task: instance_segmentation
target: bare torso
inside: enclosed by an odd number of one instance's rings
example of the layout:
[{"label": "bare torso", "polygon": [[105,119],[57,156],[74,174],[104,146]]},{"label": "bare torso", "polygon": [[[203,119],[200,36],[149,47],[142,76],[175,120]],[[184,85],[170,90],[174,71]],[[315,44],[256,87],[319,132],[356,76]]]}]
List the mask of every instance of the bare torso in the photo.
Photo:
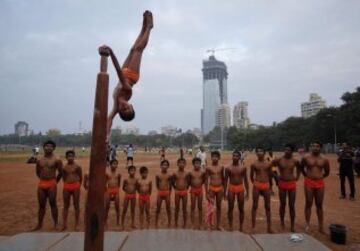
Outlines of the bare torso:
[{"label": "bare torso", "polygon": [[324,171],[325,167],[329,165],[329,163],[327,159],[326,160],[322,154],[317,155],[317,156],[310,154],[304,157],[302,161],[303,164],[306,168],[306,176],[312,179],[322,179],[324,176]]},{"label": "bare torso", "polygon": [[128,178],[124,180],[124,186],[123,184],[124,190],[125,192],[129,194],[131,194],[136,193],[136,189],[137,179],[134,177],[128,177]]},{"label": "bare torso", "polygon": [[55,179],[56,177],[56,173],[57,167],[60,163],[61,165],[61,160],[56,156],[54,155],[52,155],[48,157],[45,156],[38,160],[37,165],[37,173],[40,179],[48,180],[49,179]]},{"label": "bare torso", "polygon": [[274,162],[276,162],[278,167],[279,173],[279,178],[284,181],[292,181],[296,180],[296,176],[294,171],[295,171],[297,166],[299,166],[299,161],[293,158],[288,158],[282,157],[280,158],[275,160]]},{"label": "bare torso", "polygon": [[219,186],[223,185],[223,179],[224,171],[224,167],[219,165],[215,166],[211,165],[210,167],[207,167],[207,171],[209,175],[210,179],[210,185],[215,186]]},{"label": "bare torso", "polygon": [[254,162],[252,166],[253,166],[255,173],[255,180],[260,181],[258,182],[268,183],[269,181],[269,174],[271,170],[272,165],[271,162],[265,160],[263,161],[258,161]]},{"label": "bare torso", "polygon": [[158,181],[158,189],[162,191],[166,190],[170,190],[171,175],[168,173],[159,173],[161,174],[157,175]]},{"label": "bare torso", "polygon": [[63,178],[64,182],[69,183],[73,183],[78,182],[82,179],[81,178],[79,175],[79,169],[81,169],[81,167],[75,164],[75,163],[73,164],[67,164],[63,169]]},{"label": "bare torso", "polygon": [[120,186],[119,181],[121,177],[121,175],[115,172],[109,172],[107,175],[107,187],[111,188],[118,187]]},{"label": "bare torso", "polygon": [[196,171],[197,170],[193,170],[193,171],[189,173],[189,174],[191,178],[191,187],[199,187],[203,185],[204,181],[204,177],[205,173],[200,170]]},{"label": "bare torso", "polygon": [[188,188],[188,183],[187,176],[188,174],[184,171],[178,171],[173,174],[174,179],[174,185],[175,189],[180,190],[184,190]]},{"label": "bare torso", "polygon": [[148,194],[150,193],[151,181],[151,180],[147,178],[148,179],[140,179],[138,180],[138,184],[139,194]]},{"label": "bare torso", "polygon": [[240,164],[236,166],[232,165],[226,168],[226,171],[228,175],[230,184],[237,185],[242,184],[245,176],[246,176],[246,167]]}]

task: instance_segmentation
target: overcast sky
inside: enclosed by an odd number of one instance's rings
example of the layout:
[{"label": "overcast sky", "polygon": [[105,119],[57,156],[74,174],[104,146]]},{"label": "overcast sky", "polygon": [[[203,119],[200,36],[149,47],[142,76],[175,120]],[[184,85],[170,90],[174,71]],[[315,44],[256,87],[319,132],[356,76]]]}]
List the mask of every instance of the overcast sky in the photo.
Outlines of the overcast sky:
[{"label": "overcast sky", "polygon": [[[279,122],[290,116],[300,116],[300,103],[308,99],[309,93],[316,92],[328,101],[328,105],[341,105],[340,96],[347,91],[353,91],[360,83],[360,1],[355,0],[297,1],[293,0],[235,1],[208,0],[154,1],[134,0],[128,1],[64,0],[58,1],[0,0],[0,134],[13,133],[16,121],[25,120],[35,132],[58,127],[64,134],[78,131],[80,121],[85,129],[91,129],[96,76],[99,66],[98,46],[104,44],[111,46],[117,55],[120,62],[124,60],[141,27],[143,10],[150,9],[154,16],[154,28],[142,60],[140,80],[134,89],[132,100],[136,111],[136,118],[130,123],[123,122],[116,116],[114,127],[138,126],[143,134],[153,129],[159,130],[161,126],[172,125],[187,129],[200,126],[200,110],[202,106],[202,60],[208,56],[206,50],[212,48],[237,48],[229,51],[216,52],[216,57],[228,65],[228,94],[231,107],[240,101],[248,101],[251,122],[268,125],[275,121]],[[110,86],[111,92],[116,83],[116,74],[110,66]]]}]

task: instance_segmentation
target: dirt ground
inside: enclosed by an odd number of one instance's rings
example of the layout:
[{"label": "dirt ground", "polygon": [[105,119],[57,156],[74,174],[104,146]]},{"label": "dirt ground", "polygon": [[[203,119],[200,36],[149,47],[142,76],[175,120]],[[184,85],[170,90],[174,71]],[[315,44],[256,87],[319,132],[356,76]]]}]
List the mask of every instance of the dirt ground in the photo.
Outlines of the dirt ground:
[{"label": "dirt ground", "polygon": [[[5,159],[0,158],[0,235],[11,235],[28,231],[36,225],[37,221],[37,213],[38,207],[36,193],[38,180],[35,174],[35,166],[30,164],[26,164],[21,160],[17,161]],[[331,174],[326,180],[326,193],[324,202],[325,218],[325,229],[328,234],[321,234],[317,232],[317,222],[316,211],[314,206],[312,212],[310,234],[333,250],[354,250],[360,246],[360,197],[356,194],[356,201],[342,200],[339,199],[339,179],[337,175],[338,168],[335,155],[327,155],[331,163]],[[348,244],[344,246],[333,244],[330,240],[328,226],[332,223],[338,223],[346,225],[348,229]],[[155,154],[136,153],[135,158],[135,165],[139,167],[145,164],[150,170],[150,177],[154,179],[155,173],[159,172],[159,156]],[[296,206],[296,229],[299,233],[304,231],[304,203],[303,178],[298,183]],[[278,212],[279,204],[277,191],[272,198],[271,204],[273,228],[275,233],[284,233],[280,226]],[[257,225],[255,233],[265,233],[266,229],[265,214],[262,200],[260,200]],[[250,233],[250,226],[251,198],[246,202],[245,209],[245,218],[244,233]],[[114,209],[112,206],[109,216],[108,231],[120,231],[120,227],[116,226]],[[48,205],[44,225],[42,231],[53,231],[49,207]],[[58,184],[58,196],[59,218],[61,223],[62,210],[63,206],[62,199],[62,184]],[[154,227],[156,190],[151,197],[151,227]],[[223,202],[222,225],[225,230],[228,228],[227,217],[227,202]],[[128,174],[125,168],[125,157],[122,153],[118,158],[120,158],[119,171],[123,176]],[[170,171],[176,170],[177,154],[166,154],[171,164]],[[88,170],[89,162],[89,158],[83,157],[77,160],[84,170]],[[81,219],[84,214],[86,191],[82,188],[81,201]],[[69,215],[68,231],[72,231],[74,220],[73,208],[71,208]],[[221,160],[223,165],[229,165],[232,156],[228,153],[223,155]],[[166,219],[165,208],[163,208],[163,214],[161,214],[160,227],[166,228]],[[247,156],[246,163],[248,165],[255,159],[255,155],[251,154]],[[126,219],[126,231],[130,231],[129,222],[129,214]],[[287,210],[286,219],[287,231],[289,231],[289,215]],[[191,156],[187,156],[188,164],[187,168],[191,169]],[[359,189],[360,185],[360,179],[356,179],[356,188]],[[234,219],[237,219],[238,212],[235,208],[234,213]],[[238,229],[238,221],[235,221],[234,229]],[[121,206],[122,208],[123,193],[121,192]],[[172,209],[174,205],[174,199],[172,196]],[[83,231],[83,219],[80,230]],[[183,220],[180,216],[179,223]],[[188,228],[192,228],[189,224]]]}]

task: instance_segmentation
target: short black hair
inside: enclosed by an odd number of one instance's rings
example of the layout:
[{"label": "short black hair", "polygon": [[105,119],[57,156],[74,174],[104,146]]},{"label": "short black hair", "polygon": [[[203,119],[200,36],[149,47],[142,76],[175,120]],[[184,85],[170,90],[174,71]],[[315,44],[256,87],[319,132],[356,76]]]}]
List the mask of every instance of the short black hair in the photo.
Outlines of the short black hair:
[{"label": "short black hair", "polygon": [[201,159],[197,157],[194,157],[192,160],[192,164],[193,164],[197,161],[201,162]]},{"label": "short black hair", "polygon": [[284,147],[286,148],[290,148],[292,152],[294,152],[296,148],[294,144],[288,143],[287,144],[286,143]]},{"label": "short black hair", "polygon": [[121,111],[119,113],[120,118],[124,121],[130,121],[134,119],[135,115],[135,111],[133,109],[132,112],[128,112],[124,113],[125,112]]},{"label": "short black hair", "polygon": [[141,168],[140,166],[140,173],[148,172],[148,168],[146,166],[142,166]]},{"label": "short black hair", "polygon": [[321,149],[323,146],[323,145],[320,141],[316,140],[314,142],[313,140],[313,145],[314,143],[320,145]]},{"label": "short black hair", "polygon": [[237,154],[241,156],[241,155],[240,151],[236,149],[237,150],[234,150],[232,154]]},{"label": "short black hair", "polygon": [[217,155],[219,158],[221,156],[220,152],[216,150],[215,150],[211,152],[211,156],[213,156]]},{"label": "short black hair", "polygon": [[129,172],[131,168],[132,169],[136,170],[136,166],[132,165],[131,165],[129,167],[128,165],[128,170]]},{"label": "short black hair", "polygon": [[266,151],[264,147],[262,146],[258,146],[255,148],[255,152],[258,152],[258,150],[263,150],[264,153],[266,153]]},{"label": "short black hair", "polygon": [[118,160],[117,159],[114,159],[110,160],[110,165],[114,163],[114,162],[118,163]]},{"label": "short black hair", "polygon": [[182,161],[184,161],[186,164],[186,159],[182,158],[180,158],[177,160],[177,164],[178,163]]},{"label": "short black hair", "polygon": [[52,145],[55,150],[56,146],[56,143],[52,140],[50,139],[48,140],[43,143],[43,147],[46,147],[44,146],[49,144]]},{"label": "short black hair", "polygon": [[66,157],[71,154],[73,154],[75,157],[75,151],[73,150],[67,150],[65,154]]}]

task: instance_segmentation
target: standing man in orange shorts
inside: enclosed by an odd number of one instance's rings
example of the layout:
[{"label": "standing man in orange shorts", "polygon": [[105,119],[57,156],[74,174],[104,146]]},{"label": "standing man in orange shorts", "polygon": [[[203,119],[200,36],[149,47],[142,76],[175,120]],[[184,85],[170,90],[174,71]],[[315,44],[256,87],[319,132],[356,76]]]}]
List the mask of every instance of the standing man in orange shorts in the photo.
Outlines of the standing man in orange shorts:
[{"label": "standing man in orange shorts", "polygon": [[140,169],[140,173],[141,177],[137,182],[137,190],[139,194],[139,207],[140,211],[139,215],[140,221],[140,227],[142,230],[143,226],[143,221],[144,211],[146,214],[147,229],[150,225],[150,198],[152,191],[152,182],[148,177],[148,168],[144,166],[143,165]]},{"label": "standing man in orange shorts", "polygon": [[188,197],[189,179],[189,174],[184,170],[186,165],[186,161],[185,159],[180,157],[177,161],[178,169],[178,171],[173,174],[173,187],[175,191],[175,226],[177,229],[180,207],[180,202],[182,203],[183,221],[183,228],[187,227],[186,226],[187,220],[187,201]]},{"label": "standing man in orange shorts", "polygon": [[48,199],[51,208],[51,212],[54,223],[54,228],[56,229],[58,225],[58,211],[56,199],[57,193],[57,184],[60,180],[62,176],[62,161],[52,152],[56,149],[56,144],[51,139],[43,143],[44,156],[41,159],[37,160],[36,167],[36,175],[40,180],[38,184],[37,194],[38,198],[39,207],[38,216],[38,225],[32,230],[35,231],[41,229],[43,224],[43,221],[46,209],[46,204]]},{"label": "standing man in orange shorts", "polygon": [[125,192],[123,209],[121,223],[122,221],[122,229],[124,230],[125,217],[126,215],[129,203],[130,203],[131,217],[131,226],[134,230],[135,226],[134,222],[135,216],[136,197],[137,187],[137,180],[135,176],[136,171],[136,167],[132,165],[128,167],[129,178],[124,179],[123,184],[123,191]]},{"label": "standing man in orange shorts", "polygon": [[196,204],[198,209],[199,219],[198,229],[202,228],[203,220],[203,206],[202,208],[203,200],[203,187],[206,181],[206,176],[205,172],[201,170],[201,159],[196,157],[195,156],[192,161],[194,169],[189,173],[189,180],[191,200],[191,220],[193,228],[195,225],[195,212]]},{"label": "standing man in orange shorts", "polygon": [[100,50],[107,50],[112,60],[119,79],[119,82],[115,89],[113,93],[113,98],[114,102],[112,110],[108,116],[107,133],[108,137],[107,138],[108,142],[111,129],[113,119],[118,112],[120,116],[124,121],[131,121],[135,117],[135,113],[132,105],[127,102],[131,99],[132,93],[132,88],[137,82],[139,78],[140,67],[142,55],[145,48],[149,40],[150,32],[153,27],[153,17],[151,11],[145,11],[143,15],[143,23],[141,31],[133,46],[132,47],[128,56],[123,64],[122,69],[119,64],[117,59],[110,47],[106,46],[100,47]]},{"label": "standing man in orange shorts", "polygon": [[304,187],[306,200],[305,209],[305,213],[306,223],[305,230],[308,231],[309,230],[310,222],[311,210],[314,198],[317,210],[318,222],[318,226],[319,232],[323,233],[323,201],[325,189],[324,179],[329,175],[330,170],[329,165],[329,161],[321,154],[322,144],[319,142],[314,142],[311,146],[311,153],[304,156],[301,162],[301,166],[302,172],[304,176]]},{"label": "standing man in orange shorts", "polygon": [[296,183],[299,179],[301,171],[300,164],[298,160],[293,157],[293,153],[295,149],[295,146],[291,144],[286,144],[284,150],[284,154],[282,157],[274,159],[272,162],[273,166],[277,166],[279,171],[279,177],[275,178],[278,180],[279,193],[280,205],[279,211],[281,223],[282,228],[285,229],[284,216],[285,218],[286,199],[288,196],[289,204],[289,208],[291,224],[291,232],[295,232],[294,225],[295,227],[295,210],[296,188]]},{"label": "standing man in orange shorts", "polygon": [[82,176],[82,170],[80,166],[75,163],[75,152],[72,150],[68,150],[65,155],[66,155],[67,163],[63,169],[63,183],[64,181],[63,190],[64,207],[63,212],[63,231],[67,229],[67,219],[71,196],[73,198],[73,202],[75,211],[75,230],[77,230],[79,223],[80,205],[79,207],[80,201],[80,190],[82,182],[83,177]]},{"label": "standing man in orange shorts", "polygon": [[208,182],[205,183],[209,185],[206,187],[206,197],[210,199],[216,200],[216,229],[221,230],[220,224],[221,222],[221,205],[222,201],[225,197],[224,198],[224,193],[226,190],[226,185],[224,171],[224,167],[219,164],[220,156],[220,151],[214,151],[210,153],[212,162],[210,166],[206,167],[206,173]]},{"label": "standing man in orange shorts", "polygon": [[244,216],[244,205],[245,199],[247,200],[249,196],[249,188],[247,174],[247,169],[240,161],[241,155],[237,150],[233,152],[232,158],[233,164],[225,169],[225,179],[227,183],[229,180],[228,187],[227,195],[228,201],[228,219],[231,232],[233,229],[233,212],[235,201],[237,198],[239,213],[239,219],[240,225],[238,230],[242,232],[243,228]]},{"label": "standing man in orange shorts", "polygon": [[272,165],[270,161],[265,160],[265,148],[258,146],[256,149],[257,160],[251,165],[250,176],[251,181],[253,184],[253,195],[252,218],[252,225],[253,231],[255,228],[256,216],[258,205],[259,196],[262,195],[264,199],[264,204],[266,213],[267,223],[267,232],[272,234],[271,225],[270,197],[271,193],[270,188],[269,181],[271,177],[272,173],[271,169]]},{"label": "standing man in orange shorts", "polygon": [[170,165],[169,161],[168,160],[165,160],[161,161],[161,170],[160,174],[156,175],[156,186],[158,191],[156,212],[155,225],[156,229],[158,226],[158,221],[161,209],[162,202],[165,201],[166,210],[168,222],[168,227],[172,226],[171,225],[171,214],[170,201],[170,197],[172,185],[172,175],[168,173],[168,169]]},{"label": "standing man in orange shorts", "polygon": [[106,183],[107,189],[105,193],[105,225],[107,225],[107,220],[111,201],[114,201],[115,205],[116,215],[116,219],[117,225],[119,225],[120,215],[120,210],[119,206],[120,202],[119,194],[119,190],[121,182],[121,174],[116,172],[117,167],[118,165],[118,161],[114,159],[110,161],[110,165],[111,171],[106,174]]}]

